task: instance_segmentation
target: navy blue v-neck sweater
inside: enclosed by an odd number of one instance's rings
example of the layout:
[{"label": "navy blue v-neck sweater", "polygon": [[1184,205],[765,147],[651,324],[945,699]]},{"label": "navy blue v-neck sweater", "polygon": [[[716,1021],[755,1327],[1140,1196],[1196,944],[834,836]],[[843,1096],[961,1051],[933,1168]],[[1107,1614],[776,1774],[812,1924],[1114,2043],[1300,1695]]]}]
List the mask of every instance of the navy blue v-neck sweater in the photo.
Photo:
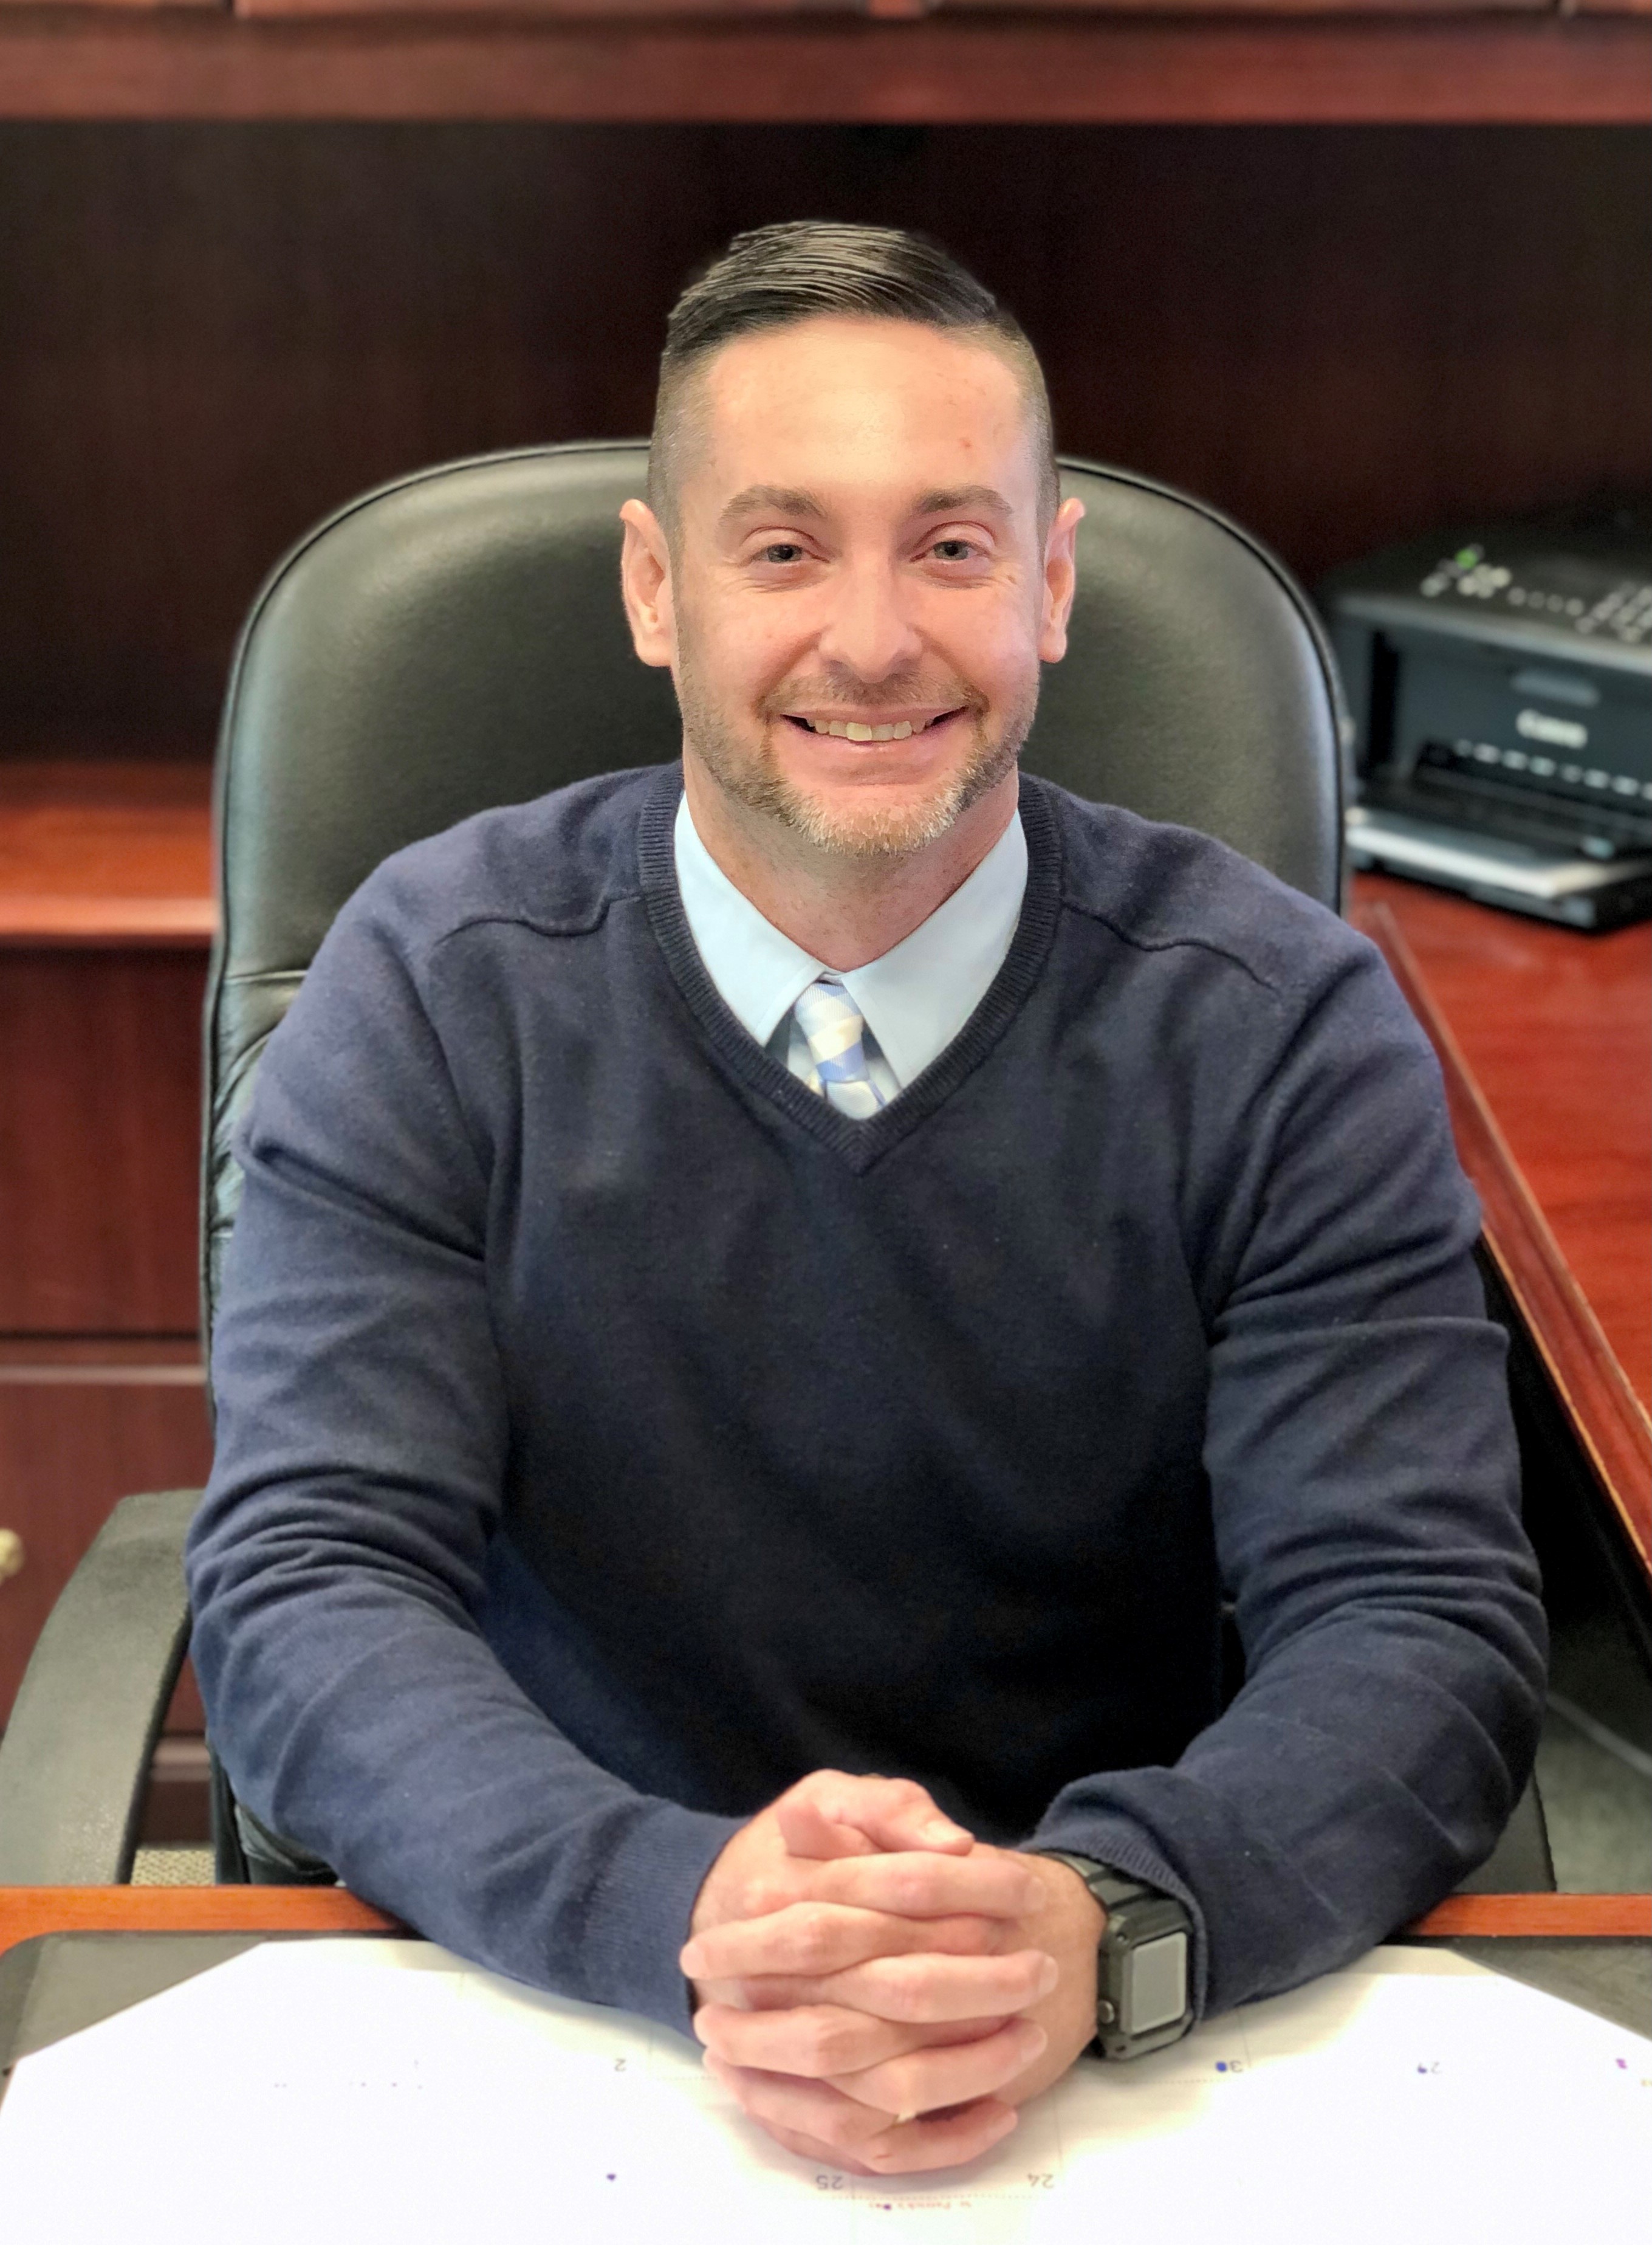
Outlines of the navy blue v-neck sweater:
[{"label": "navy blue v-neck sweater", "polygon": [[[1220,844],[1023,781],[1029,878],[1017,936],[995,983],[952,1046],[872,1121],[839,1116],[757,1047],[715,995],[684,921],[672,862],[676,770],[620,775],[477,818],[389,859],[342,912],[263,1061],[239,1144],[247,1178],[215,1340],[218,1455],[189,1550],[197,1662],[214,1740],[239,1794],[263,1821],[326,1857],[352,1887],[460,1952],[527,1982],[687,2025],[677,1954],[701,1880],[738,1821],[816,1767],[914,1775],[983,1838],[1087,1853],[1181,1893],[1195,1914],[1201,2005],[1220,2010],[1339,1964],[1437,1898],[1486,1854],[1528,1773],[1540,1713],[1544,1624],[1519,1511],[1502,1353],[1471,1261],[1477,1210],[1453,1157],[1434,1060],[1371,946]],[[1248,1681],[1222,1711],[1218,1608],[1235,1604]]]}]

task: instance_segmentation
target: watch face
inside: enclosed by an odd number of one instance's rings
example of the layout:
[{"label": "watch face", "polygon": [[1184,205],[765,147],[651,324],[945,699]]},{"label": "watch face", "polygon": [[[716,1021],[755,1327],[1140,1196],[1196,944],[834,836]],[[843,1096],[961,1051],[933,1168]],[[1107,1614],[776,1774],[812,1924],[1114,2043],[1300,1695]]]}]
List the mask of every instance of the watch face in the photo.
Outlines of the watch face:
[{"label": "watch face", "polygon": [[1137,1945],[1131,1952],[1127,2011],[1123,2025],[1131,2037],[1147,2034],[1181,2019],[1187,2007],[1188,1940],[1186,1932],[1176,1930]]}]

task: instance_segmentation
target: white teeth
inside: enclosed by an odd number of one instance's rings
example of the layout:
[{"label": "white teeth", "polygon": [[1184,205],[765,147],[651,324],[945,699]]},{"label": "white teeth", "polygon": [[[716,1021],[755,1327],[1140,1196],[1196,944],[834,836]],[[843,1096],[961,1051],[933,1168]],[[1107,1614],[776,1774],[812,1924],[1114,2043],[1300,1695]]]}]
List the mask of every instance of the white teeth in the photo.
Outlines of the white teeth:
[{"label": "white teeth", "polygon": [[916,729],[909,720],[894,724],[873,727],[852,721],[833,720],[824,725],[804,720],[816,732],[857,743],[904,740],[911,737]]}]

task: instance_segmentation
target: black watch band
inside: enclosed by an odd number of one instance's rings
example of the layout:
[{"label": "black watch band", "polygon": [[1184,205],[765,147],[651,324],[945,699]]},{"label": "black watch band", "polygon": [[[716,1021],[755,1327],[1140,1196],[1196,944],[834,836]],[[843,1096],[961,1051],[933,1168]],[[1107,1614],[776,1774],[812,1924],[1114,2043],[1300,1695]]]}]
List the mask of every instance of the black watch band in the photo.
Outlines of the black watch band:
[{"label": "black watch band", "polygon": [[1193,1924],[1190,1913],[1181,1901],[1142,1881],[1093,1860],[1058,1849],[1035,1850],[1067,1865],[1081,1877],[1107,1915],[1098,1955],[1096,2050],[1107,2059],[1128,2059],[1161,2048],[1181,2038],[1192,2025],[1191,1967]]}]

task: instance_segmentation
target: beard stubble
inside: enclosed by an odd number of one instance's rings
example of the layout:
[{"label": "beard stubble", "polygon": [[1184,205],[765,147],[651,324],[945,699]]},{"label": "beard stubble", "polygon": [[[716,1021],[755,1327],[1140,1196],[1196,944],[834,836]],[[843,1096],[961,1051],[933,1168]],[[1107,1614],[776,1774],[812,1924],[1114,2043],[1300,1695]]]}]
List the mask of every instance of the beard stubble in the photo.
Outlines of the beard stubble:
[{"label": "beard stubble", "polygon": [[[945,694],[921,696],[931,707],[938,698],[967,710],[972,739],[969,754],[924,795],[900,805],[824,802],[789,777],[774,749],[770,728],[789,722],[781,712],[759,707],[766,722],[763,738],[754,750],[740,742],[702,686],[689,648],[682,648],[677,692],[686,737],[718,785],[742,807],[775,821],[823,853],[865,860],[905,857],[939,839],[1015,766],[1036,713],[1037,685],[1008,711],[996,737],[986,733],[983,698],[962,681],[952,682]],[[836,687],[818,695],[794,688],[789,699],[808,698],[853,718],[857,704]],[[920,699],[897,688],[880,694],[878,707]]]}]

